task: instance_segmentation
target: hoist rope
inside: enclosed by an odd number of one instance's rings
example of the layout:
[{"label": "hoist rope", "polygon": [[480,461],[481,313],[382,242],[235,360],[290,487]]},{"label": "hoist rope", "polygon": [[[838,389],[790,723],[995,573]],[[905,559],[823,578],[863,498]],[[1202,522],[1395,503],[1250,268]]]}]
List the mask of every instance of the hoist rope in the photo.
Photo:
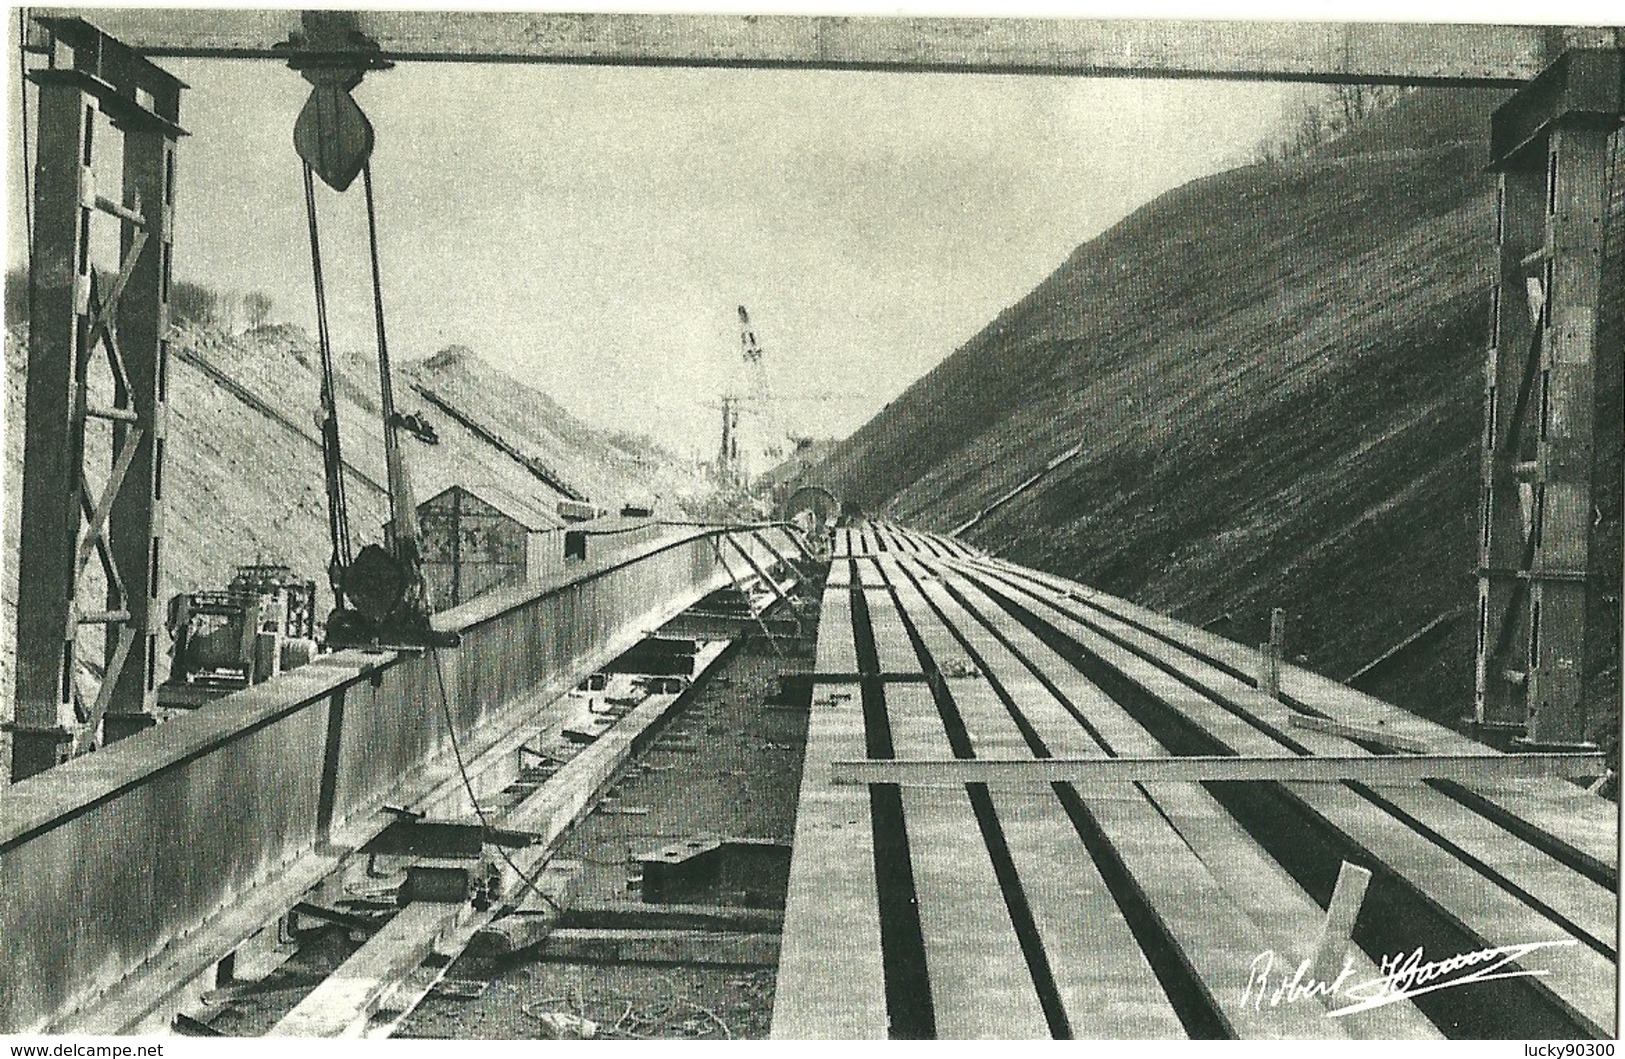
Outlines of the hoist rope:
[{"label": "hoist rope", "polygon": [[[381,404],[385,419],[384,432],[386,455],[392,480],[400,458],[396,443],[395,428],[392,422],[395,407],[393,399],[392,380],[385,327],[385,317],[381,289],[381,270],[373,186],[369,161],[362,168],[373,288],[373,303],[379,367]],[[397,549],[401,543],[393,540],[399,514],[394,483],[391,479],[389,499],[391,538]]]},{"label": "hoist rope", "polygon": [[18,65],[20,78],[19,85],[19,98],[22,152],[21,157],[23,197],[23,210],[27,242],[26,255],[31,273],[33,256],[33,232],[30,157],[30,142],[27,87],[28,83],[28,72],[26,46],[27,26],[27,8],[18,8],[19,40]]},{"label": "hoist rope", "polygon": [[342,572],[350,566],[353,556],[349,532],[344,474],[336,412],[337,394],[318,227],[313,168],[307,163],[304,167],[305,198],[311,250],[319,348],[322,366],[322,432],[331,539],[334,548],[329,569],[336,604],[342,604],[341,584]]}]

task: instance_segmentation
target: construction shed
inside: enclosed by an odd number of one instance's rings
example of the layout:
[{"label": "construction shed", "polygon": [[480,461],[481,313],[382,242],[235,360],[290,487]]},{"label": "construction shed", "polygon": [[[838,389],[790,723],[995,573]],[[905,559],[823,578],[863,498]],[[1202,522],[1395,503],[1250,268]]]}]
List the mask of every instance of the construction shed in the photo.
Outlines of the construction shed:
[{"label": "construction shed", "polygon": [[562,520],[545,504],[493,485],[480,485],[478,493],[463,485],[452,485],[417,506],[423,553],[423,573],[436,609],[448,609],[503,586],[531,580],[562,567]]}]

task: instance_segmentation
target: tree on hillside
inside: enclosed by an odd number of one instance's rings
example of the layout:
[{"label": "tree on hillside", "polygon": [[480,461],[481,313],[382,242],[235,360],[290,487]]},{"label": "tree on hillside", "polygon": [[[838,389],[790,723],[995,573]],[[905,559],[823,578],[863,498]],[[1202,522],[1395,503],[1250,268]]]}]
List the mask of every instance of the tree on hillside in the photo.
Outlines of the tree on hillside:
[{"label": "tree on hillside", "polygon": [[213,324],[218,320],[220,298],[218,292],[202,284],[183,280],[174,282],[171,286],[169,304],[171,317],[174,323],[191,323],[201,325]]},{"label": "tree on hillside", "polygon": [[1335,114],[1340,120],[1340,134],[1356,129],[1367,119],[1396,102],[1404,90],[1396,86],[1350,84],[1334,86],[1330,102],[1335,106]]},{"label": "tree on hillside", "polygon": [[1394,86],[1350,84],[1332,86],[1324,95],[1303,101],[1292,128],[1284,135],[1271,135],[1260,139],[1255,147],[1253,161],[1262,164],[1302,157],[1360,128],[1375,115],[1388,108],[1403,95],[1404,89]]},{"label": "tree on hillside", "polygon": [[271,298],[263,292],[257,291],[250,291],[244,295],[243,303],[245,324],[250,330],[263,326],[268,322],[273,303]]}]

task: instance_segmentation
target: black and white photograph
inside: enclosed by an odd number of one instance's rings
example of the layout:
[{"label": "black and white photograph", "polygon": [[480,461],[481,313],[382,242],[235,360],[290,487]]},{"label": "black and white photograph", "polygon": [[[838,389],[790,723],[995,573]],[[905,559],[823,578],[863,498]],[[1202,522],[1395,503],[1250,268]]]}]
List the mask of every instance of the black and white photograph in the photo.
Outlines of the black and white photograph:
[{"label": "black and white photograph", "polygon": [[1498,1041],[1548,1059],[1606,1059],[1619,1035],[1622,466],[1625,462],[1625,10],[1557,3],[1216,8],[667,4],[602,8],[7,7],[0,681],[0,1040],[12,1056],[188,1057],[222,1037],[261,1056],[326,1038],[378,1055],[409,1039],[514,1052],[512,1042],[1057,1040]]}]

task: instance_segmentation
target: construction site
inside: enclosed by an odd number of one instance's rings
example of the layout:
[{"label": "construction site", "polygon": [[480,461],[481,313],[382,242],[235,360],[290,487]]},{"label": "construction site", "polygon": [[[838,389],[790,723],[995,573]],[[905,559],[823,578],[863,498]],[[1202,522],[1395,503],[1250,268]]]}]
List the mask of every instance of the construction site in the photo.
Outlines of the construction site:
[{"label": "construction site", "polygon": [[[20,1042],[105,1037],[505,1040],[1610,1040],[1619,1036],[1622,482],[1625,424],[1625,26],[56,7],[12,9],[10,113],[0,776],[0,1035]],[[387,100],[398,73],[591,68],[628,111],[678,83],[639,84],[656,71],[721,71],[768,121],[816,75],[949,83],[1208,82],[1325,93],[1244,161],[1209,162],[1120,209],[971,336],[913,362],[791,369],[794,311],[745,276],[670,279],[677,299],[709,299],[718,374],[695,373],[677,348],[628,354],[607,298],[545,291],[501,259],[515,291],[481,291],[483,229],[542,218],[592,257],[620,244],[527,197],[563,119],[498,77],[515,106],[457,133],[471,141],[513,124],[543,145],[513,169],[462,174],[505,190],[489,213],[393,181],[402,156],[430,171],[440,135],[480,105],[420,116]],[[300,287],[295,310],[175,267],[195,237]],[[670,233],[699,222],[670,199],[671,231],[626,222],[650,258],[624,265],[625,298],[704,257]],[[647,176],[614,123],[589,141],[618,210]],[[514,296],[537,360],[465,344]],[[199,86],[262,83],[269,133]],[[671,175],[735,193],[751,162],[722,156]],[[263,211],[224,166],[278,174],[289,211]],[[927,309],[889,302],[828,309],[851,325]],[[702,217],[734,244],[759,200]],[[855,189],[836,206],[807,191],[808,211],[884,212]],[[603,375],[535,367],[577,345]],[[473,308],[424,325],[437,286]],[[873,261],[847,245],[817,261],[861,274]],[[781,168],[793,182],[831,162],[814,149]],[[211,167],[192,217],[191,156]],[[676,451],[691,420],[704,448]]]}]

